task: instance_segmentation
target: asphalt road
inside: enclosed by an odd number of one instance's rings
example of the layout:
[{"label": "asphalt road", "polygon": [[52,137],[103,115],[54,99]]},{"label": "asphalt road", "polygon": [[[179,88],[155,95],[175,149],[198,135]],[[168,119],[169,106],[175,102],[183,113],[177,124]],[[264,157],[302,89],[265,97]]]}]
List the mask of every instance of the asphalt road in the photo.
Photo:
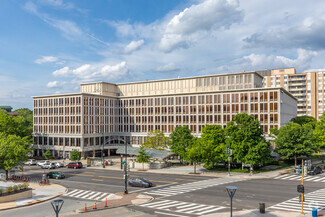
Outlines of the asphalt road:
[{"label": "asphalt road", "polygon": [[[233,202],[234,210],[249,209],[257,209],[260,203],[265,203],[267,208],[282,202],[297,197],[297,185],[302,182],[298,180],[278,179],[264,179],[236,180],[236,182],[228,183],[230,179],[216,178],[197,176],[167,174],[136,172],[130,172],[131,177],[144,177],[152,181],[156,186],[152,188],[148,189],[129,187],[129,192],[143,192],[152,196],[156,199],[144,206],[134,206],[130,207],[130,213],[124,210],[126,216],[132,216],[133,210],[141,216],[148,215],[163,217],[170,216],[195,217],[202,213],[211,211],[218,212],[228,212],[230,201],[226,189],[226,185],[233,185],[238,187]],[[76,197],[62,196],[65,201],[63,212],[72,215],[71,211],[82,206],[85,202],[89,203],[90,199],[78,197],[78,191],[89,191],[109,193],[124,192],[124,186],[123,171],[106,170],[89,168],[77,169],[72,169],[62,168],[57,170],[64,172],[66,179],[60,180],[51,180],[52,182],[60,184],[68,188],[69,192],[73,191],[77,192]],[[42,210],[46,210],[49,204],[44,204],[4,212],[12,216],[21,216],[22,210],[26,209],[26,213],[37,211],[37,207],[42,207]],[[306,193],[312,192],[325,187],[324,182],[305,181],[305,189]],[[33,177],[40,177],[44,171],[36,166],[31,167],[26,167],[25,173]],[[46,216],[40,211],[36,216]],[[314,178],[325,177],[325,174],[321,174]],[[8,216],[1,212],[0,216]],[[104,213],[103,216],[108,216]],[[194,212],[193,210],[199,210]]]}]

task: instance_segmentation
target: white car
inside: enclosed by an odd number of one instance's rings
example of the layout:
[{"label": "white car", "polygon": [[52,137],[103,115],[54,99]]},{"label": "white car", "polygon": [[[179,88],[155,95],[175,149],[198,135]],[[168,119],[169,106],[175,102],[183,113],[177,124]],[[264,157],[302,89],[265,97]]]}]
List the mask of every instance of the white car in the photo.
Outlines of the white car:
[{"label": "white car", "polygon": [[44,164],[40,167],[43,169],[55,169],[56,167],[55,163],[48,162]]},{"label": "white car", "polygon": [[60,162],[54,162],[56,167],[58,168],[63,167],[64,167],[64,164]]},{"label": "white car", "polygon": [[43,166],[44,164],[48,164],[51,162],[47,160],[43,160],[39,162],[38,161],[38,166]]},{"label": "white car", "polygon": [[25,161],[25,165],[30,165],[28,166],[35,165],[36,165],[36,160],[34,159],[29,159],[26,163]]}]

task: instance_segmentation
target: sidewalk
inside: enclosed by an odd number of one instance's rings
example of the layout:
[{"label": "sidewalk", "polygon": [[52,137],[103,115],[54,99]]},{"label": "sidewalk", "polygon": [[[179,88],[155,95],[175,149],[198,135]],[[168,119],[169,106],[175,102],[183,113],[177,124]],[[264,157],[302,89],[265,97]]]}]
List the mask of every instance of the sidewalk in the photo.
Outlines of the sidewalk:
[{"label": "sidewalk", "polygon": [[[17,200],[12,202],[0,203],[0,211],[14,208],[19,207],[32,205],[38,203],[39,203],[53,199],[65,193],[67,189],[66,188],[62,186],[57,184],[53,184],[45,186],[41,186],[37,183],[30,183],[29,187],[33,189],[32,192],[33,195],[32,198]],[[5,185],[9,184],[9,182],[5,183],[0,181],[0,185]],[[17,183],[12,183],[15,184]]]},{"label": "sidewalk", "polygon": [[[228,177],[228,172],[214,171],[210,171],[206,169],[201,166],[197,166],[197,173],[199,174],[190,174],[193,173],[193,166],[176,166],[178,167],[174,167],[159,169],[149,169],[145,171],[139,171],[139,169],[130,169],[131,172],[137,172],[167,174],[186,175],[195,176],[216,177],[221,178]],[[272,178],[277,176],[283,173],[290,168],[283,168],[285,169],[281,169],[267,172],[252,174],[254,175],[250,176],[249,173],[245,173],[231,172],[231,176],[229,176],[230,178],[243,179],[255,179]],[[86,167],[92,169],[108,170],[121,171],[120,164],[116,164],[111,166],[107,166],[103,169],[102,166],[98,166]]]},{"label": "sidewalk", "polygon": [[[281,211],[272,211],[266,210],[266,213],[264,214],[259,213],[259,210],[245,210],[241,211],[233,211],[233,216],[236,217],[311,217],[312,215],[312,213],[311,212],[303,215],[299,213],[295,212]],[[217,217],[215,216],[222,217],[229,217],[230,213],[229,212],[225,212],[223,213],[211,214],[203,216],[204,217]],[[321,210],[323,211],[318,211],[318,217],[324,217],[325,215],[325,210]]]},{"label": "sidewalk", "polygon": [[134,193],[126,194],[122,193],[124,192],[120,192],[115,194],[114,194],[107,197],[107,202],[102,202],[96,203],[96,208],[95,206],[95,202],[89,202],[88,207],[85,203],[85,208],[77,210],[77,212],[81,213],[94,211],[119,207],[123,206],[132,205],[139,205],[150,201],[154,199],[153,197],[146,195]]}]

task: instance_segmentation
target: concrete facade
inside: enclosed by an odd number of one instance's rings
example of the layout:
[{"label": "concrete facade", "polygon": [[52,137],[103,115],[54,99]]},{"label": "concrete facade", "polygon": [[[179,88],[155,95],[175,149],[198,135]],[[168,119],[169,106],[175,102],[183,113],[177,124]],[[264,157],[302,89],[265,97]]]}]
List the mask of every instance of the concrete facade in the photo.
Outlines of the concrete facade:
[{"label": "concrete facade", "polygon": [[34,123],[33,127],[35,155],[42,155],[47,148],[52,149],[53,156],[68,157],[72,150],[82,151],[84,157],[90,156],[95,157],[101,156],[103,151],[107,155],[114,154],[116,149],[125,144],[137,146],[144,143],[148,132],[158,129],[163,131],[168,136],[178,126],[187,125],[194,135],[200,137],[204,125],[215,124],[225,127],[227,122],[231,121],[236,114],[244,112],[255,116],[260,122],[265,134],[269,134],[271,128],[278,128],[286,124],[289,120],[297,115],[297,101],[291,94],[281,87],[263,88],[263,77],[255,72],[241,72],[243,73],[215,75],[175,79],[117,84],[102,82],[81,84],[81,93],[34,97]]}]

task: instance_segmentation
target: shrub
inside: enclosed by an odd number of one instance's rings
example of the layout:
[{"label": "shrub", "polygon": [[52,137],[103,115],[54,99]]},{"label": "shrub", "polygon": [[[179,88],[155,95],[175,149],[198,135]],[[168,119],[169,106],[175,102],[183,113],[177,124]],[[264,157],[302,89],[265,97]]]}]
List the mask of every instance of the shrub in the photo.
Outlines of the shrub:
[{"label": "shrub", "polygon": [[16,192],[19,190],[19,189],[18,185],[14,185],[13,187],[13,191]]},{"label": "shrub", "polygon": [[8,186],[7,188],[6,186],[6,191],[8,194],[12,192],[13,188],[12,186]]},{"label": "shrub", "polygon": [[2,195],[4,190],[1,188],[0,189],[0,195]]},{"label": "shrub", "polygon": [[17,185],[19,190],[22,190],[23,188],[23,184],[19,184]]},{"label": "shrub", "polygon": [[28,188],[29,184],[30,183],[24,183],[22,184],[23,188],[24,189]]}]

